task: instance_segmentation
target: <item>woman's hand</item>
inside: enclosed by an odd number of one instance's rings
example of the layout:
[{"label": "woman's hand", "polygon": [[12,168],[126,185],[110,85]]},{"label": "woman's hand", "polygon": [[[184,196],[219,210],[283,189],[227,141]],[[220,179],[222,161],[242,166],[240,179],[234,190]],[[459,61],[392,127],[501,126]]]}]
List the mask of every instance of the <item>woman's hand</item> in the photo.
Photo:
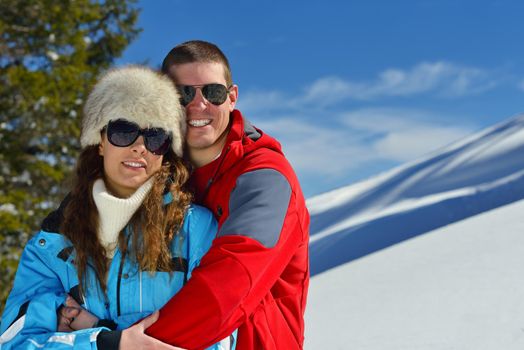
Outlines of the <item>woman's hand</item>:
[{"label": "woman's hand", "polygon": [[60,332],[71,332],[75,330],[71,328],[71,323],[79,313],[80,311],[79,309],[62,305],[57,311],[57,315],[58,321],[57,330]]},{"label": "woman's hand", "polygon": [[155,310],[155,312],[138,323],[123,331],[121,335],[119,349],[122,350],[128,349],[145,350],[185,350],[181,348],[172,346],[162,342],[145,334],[145,329],[152,325],[159,318],[159,312]]},{"label": "woman's hand", "polygon": [[65,305],[61,307],[58,311],[58,331],[63,332],[71,332],[75,330],[85,329],[89,328],[93,328],[98,322],[98,318],[83,308],[69,295],[66,300]]}]

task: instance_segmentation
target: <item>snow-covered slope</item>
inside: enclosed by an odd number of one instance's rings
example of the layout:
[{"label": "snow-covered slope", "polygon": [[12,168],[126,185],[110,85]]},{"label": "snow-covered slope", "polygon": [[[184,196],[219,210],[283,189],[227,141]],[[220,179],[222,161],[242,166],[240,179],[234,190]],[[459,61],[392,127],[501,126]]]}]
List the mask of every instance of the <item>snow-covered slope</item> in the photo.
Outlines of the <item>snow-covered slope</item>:
[{"label": "snow-covered slope", "polygon": [[318,196],[307,201],[311,216],[311,242],[310,247],[311,271],[314,275],[368,254],[443,226],[524,198],[524,116],[518,116],[447,147],[419,160],[402,166],[368,180]]},{"label": "snow-covered slope", "polygon": [[314,277],[311,282],[306,315],[306,336],[305,349],[406,350],[445,349],[470,350],[524,350],[524,284],[522,280],[524,268],[524,201],[519,201],[430,232],[330,270]]}]

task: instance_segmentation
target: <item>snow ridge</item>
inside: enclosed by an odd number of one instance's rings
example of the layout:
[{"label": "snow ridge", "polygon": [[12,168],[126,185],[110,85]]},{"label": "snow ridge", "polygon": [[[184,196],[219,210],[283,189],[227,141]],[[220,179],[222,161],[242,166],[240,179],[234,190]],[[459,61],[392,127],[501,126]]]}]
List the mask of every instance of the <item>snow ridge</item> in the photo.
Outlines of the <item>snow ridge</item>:
[{"label": "snow ridge", "polygon": [[314,275],[402,241],[443,226],[524,198],[524,115],[519,115],[430,154],[423,158],[406,164],[367,180],[311,198],[307,203],[311,216],[311,242],[310,247],[311,271]]}]

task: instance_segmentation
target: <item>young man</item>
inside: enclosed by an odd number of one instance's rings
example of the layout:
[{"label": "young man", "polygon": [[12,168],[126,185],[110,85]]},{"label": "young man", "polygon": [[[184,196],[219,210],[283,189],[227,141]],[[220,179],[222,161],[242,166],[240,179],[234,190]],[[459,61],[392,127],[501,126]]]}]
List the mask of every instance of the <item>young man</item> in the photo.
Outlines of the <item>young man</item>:
[{"label": "young man", "polygon": [[228,60],[216,45],[201,41],[190,41],[175,47],[164,60],[162,69],[177,85],[187,116],[187,153],[195,168],[192,178],[197,202],[212,210],[219,223],[219,231],[209,251],[182,290],[161,309],[158,321],[146,330],[147,334],[168,343],[188,349],[200,349],[215,343],[238,328],[237,349],[299,349],[303,347],[304,325],[303,319],[309,280],[308,248],[309,228],[309,217],[302,192],[293,169],[285,158],[278,142],[250,124],[235,107],[238,97],[238,87],[233,84]]}]

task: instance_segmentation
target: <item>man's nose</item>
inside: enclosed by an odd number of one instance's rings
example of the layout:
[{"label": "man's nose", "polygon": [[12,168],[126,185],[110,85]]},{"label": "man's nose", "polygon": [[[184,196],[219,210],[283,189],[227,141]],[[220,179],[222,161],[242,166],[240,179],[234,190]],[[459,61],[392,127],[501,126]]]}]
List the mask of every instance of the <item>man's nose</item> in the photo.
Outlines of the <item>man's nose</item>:
[{"label": "man's nose", "polygon": [[193,99],[187,106],[187,108],[193,108],[200,109],[202,110],[206,108],[209,102],[207,101],[203,95],[202,90],[201,88],[196,88],[195,95]]}]

